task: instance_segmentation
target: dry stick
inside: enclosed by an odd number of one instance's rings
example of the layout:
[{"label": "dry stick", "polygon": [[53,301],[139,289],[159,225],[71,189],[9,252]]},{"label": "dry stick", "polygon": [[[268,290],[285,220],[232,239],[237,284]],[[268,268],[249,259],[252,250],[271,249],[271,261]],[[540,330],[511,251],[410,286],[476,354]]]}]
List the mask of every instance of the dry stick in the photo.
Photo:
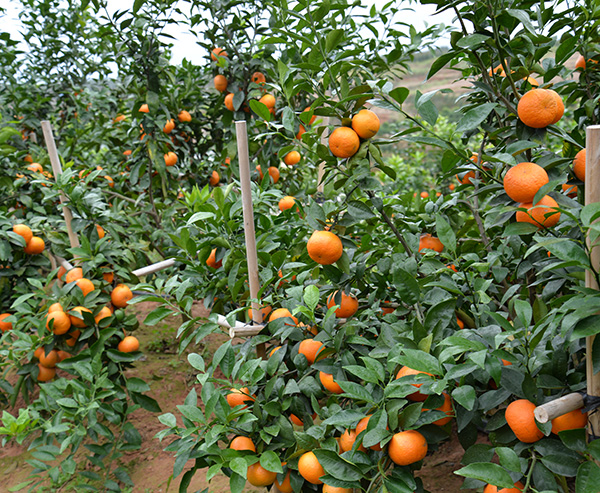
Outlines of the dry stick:
[{"label": "dry stick", "polygon": [[[41,124],[46,144],[54,175],[56,181],[62,173],[62,168],[52,131],[52,127],[49,121],[42,121]],[[61,190],[60,195],[60,202],[61,202],[68,235],[71,248],[76,248],[80,246],[78,238],[72,228],[72,215],[66,204],[67,198]]]},{"label": "dry stick", "polygon": [[[252,199],[248,145],[246,121],[235,121],[239,164],[243,211],[244,228],[250,290],[250,296],[252,300],[252,319],[254,323],[258,325],[262,324],[262,313],[258,302],[257,301],[260,288],[258,272],[258,267],[255,230]],[[257,345],[257,357],[265,358],[266,353],[265,343]]]},{"label": "dry stick", "polygon": [[[587,205],[600,202],[600,125],[586,127],[586,150],[585,184],[585,204]],[[600,373],[594,373],[592,349],[595,336],[587,336],[586,341],[586,360],[587,394],[595,397],[600,396]],[[591,240],[591,228],[586,239],[590,255],[590,264],[597,273],[600,268],[600,244],[597,242],[592,245]],[[596,412],[589,415],[588,420],[588,437],[593,438],[600,436],[600,413]],[[586,287],[598,290],[599,288],[595,275],[591,270],[585,270]]]}]

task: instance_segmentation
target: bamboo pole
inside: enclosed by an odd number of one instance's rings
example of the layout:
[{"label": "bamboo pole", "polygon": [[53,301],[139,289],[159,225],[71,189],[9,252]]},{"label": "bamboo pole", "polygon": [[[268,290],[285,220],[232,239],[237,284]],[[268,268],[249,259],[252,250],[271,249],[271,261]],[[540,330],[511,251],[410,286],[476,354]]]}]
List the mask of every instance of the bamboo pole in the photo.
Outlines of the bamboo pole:
[{"label": "bamboo pole", "polygon": [[[324,162],[321,162],[318,167],[317,188],[317,193],[324,193],[324,187],[323,178],[325,171],[325,167]],[[329,121],[329,117],[323,117],[323,125],[325,126],[325,130],[321,135],[321,144],[328,146],[329,128],[328,130]]]},{"label": "bamboo pole", "polygon": [[534,411],[534,415],[536,420],[541,423],[545,423],[574,410],[582,408],[584,405],[583,395],[579,393],[571,393],[537,407]]},{"label": "bamboo pole", "polygon": [[[587,126],[586,132],[585,205],[600,202],[600,125]],[[586,341],[586,360],[587,392],[588,396],[600,396],[600,373],[594,373],[592,351],[593,343],[596,336],[587,336]],[[600,268],[600,245],[597,241],[593,246],[588,232],[587,243],[590,254],[590,263],[597,273]],[[588,435],[591,440],[600,436],[600,413],[589,413],[588,424]],[[585,275],[586,287],[599,290],[593,271],[587,270]]]},{"label": "bamboo pole", "polygon": [[[250,290],[250,296],[252,300],[257,300],[260,287],[259,280],[255,230],[252,199],[250,175],[250,167],[246,121],[235,121],[239,164],[243,210],[244,228]],[[262,313],[259,305],[257,301],[252,301],[252,318],[254,323],[258,325],[262,324]],[[257,345],[257,357],[265,358],[266,353],[265,343]]]},{"label": "bamboo pole", "polygon": [[154,273],[172,266],[176,263],[174,258],[170,258],[132,271],[132,274],[138,277]]},{"label": "bamboo pole", "polygon": [[[53,135],[52,127],[49,121],[42,121],[41,124],[55,179],[56,181],[62,173],[62,168]],[[60,202],[61,202],[68,235],[71,248],[76,248],[80,246],[78,238],[72,228],[72,215],[66,204],[67,199],[61,191],[60,196]]]}]

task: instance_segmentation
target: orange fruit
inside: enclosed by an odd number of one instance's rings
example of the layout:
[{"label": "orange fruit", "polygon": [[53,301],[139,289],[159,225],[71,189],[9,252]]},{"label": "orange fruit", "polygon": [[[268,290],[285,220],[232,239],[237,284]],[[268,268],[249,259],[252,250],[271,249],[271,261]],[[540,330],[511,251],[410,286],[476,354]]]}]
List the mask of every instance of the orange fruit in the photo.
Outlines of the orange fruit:
[{"label": "orange fruit", "polygon": [[105,175],[104,177],[108,182],[109,187],[114,188],[114,181],[111,176]]},{"label": "orange fruit", "polygon": [[185,110],[183,110],[179,112],[178,117],[179,121],[183,123],[188,123],[192,121],[192,118],[189,112]]},{"label": "orange fruit", "polygon": [[24,159],[24,161],[29,163],[33,163],[33,159],[31,155],[29,153]]},{"label": "orange fruit", "polygon": [[551,421],[552,425],[552,433],[557,434],[561,431],[583,428],[587,426],[588,417],[587,413],[582,413],[581,409],[576,409],[566,414],[559,416]]},{"label": "orange fruit", "polygon": [[457,317],[456,320],[458,325],[460,329],[464,329],[465,325],[463,321]]},{"label": "orange fruit", "polygon": [[149,113],[149,108],[148,104],[145,103],[141,105],[138,112]]},{"label": "orange fruit", "polygon": [[[272,180],[274,184],[277,183],[280,177],[280,173],[277,167],[272,166],[268,168],[268,173]],[[264,177],[264,174],[260,165],[259,164],[256,168],[259,174],[261,181]]]},{"label": "orange fruit", "polygon": [[216,47],[211,52],[211,59],[216,62],[218,57],[228,57],[227,53],[224,49]]},{"label": "orange fruit", "polygon": [[216,261],[216,248],[214,248],[206,261],[206,265],[214,269],[219,269],[222,265],[222,260]]},{"label": "orange fruit", "polygon": [[174,166],[177,162],[178,158],[177,156],[174,152],[170,151],[164,155],[165,164],[167,167]]},{"label": "orange fruit", "polygon": [[[358,434],[355,430],[345,430],[345,432],[340,436],[339,441],[339,445],[342,452],[346,452],[352,450]],[[364,447],[361,445],[358,449],[364,451]]]},{"label": "orange fruit", "polygon": [[562,184],[562,189],[564,194],[565,193],[568,197],[572,198],[576,198],[578,193],[578,188],[576,185],[566,184]]},{"label": "orange fruit", "polygon": [[82,331],[76,330],[69,333],[71,336],[70,338],[66,340],[66,344],[71,347],[75,346]]},{"label": "orange fruit", "polygon": [[278,206],[280,211],[288,210],[288,209],[292,208],[295,204],[295,198],[291,196],[286,196],[279,201]]},{"label": "orange fruit", "polygon": [[536,405],[525,399],[520,399],[510,403],[507,407],[505,412],[505,416],[507,423],[518,439],[525,443],[534,443],[545,436],[538,428],[535,421],[534,412]]},{"label": "orange fruit", "polygon": [[575,65],[575,70],[579,69],[584,70],[586,69],[586,61],[583,55],[579,55]]},{"label": "orange fruit", "polygon": [[209,179],[209,184],[214,187],[218,185],[220,181],[220,177],[217,171],[213,171]]},{"label": "orange fruit", "polygon": [[505,175],[503,182],[505,191],[510,198],[517,202],[531,202],[536,194],[542,186],[547,184],[549,181],[548,175],[544,168],[534,163],[528,162],[522,162],[509,169]]},{"label": "orange fruit", "polygon": [[81,278],[76,281],[77,286],[82,290],[84,296],[87,296],[90,292],[94,291],[95,287],[93,283],[89,279],[83,278]]},{"label": "orange fruit", "polygon": [[259,102],[265,104],[266,107],[270,109],[274,109],[276,105],[276,99],[273,95],[269,94],[264,94],[259,100]]},{"label": "orange fruit", "polygon": [[524,490],[524,486],[519,480],[514,484],[515,488],[503,488],[499,490],[496,486],[488,484],[484,489],[482,493],[520,493]]},{"label": "orange fruit", "polygon": [[38,347],[34,352],[34,358],[39,359],[41,355],[44,351],[44,348],[42,347]]},{"label": "orange fruit", "polygon": [[119,115],[113,119],[113,123],[117,123],[122,121],[126,119],[126,116],[122,114]]},{"label": "orange fruit", "polygon": [[348,158],[356,154],[360,146],[360,140],[358,135],[352,128],[346,127],[337,127],[332,133],[329,138],[329,147],[333,155],[339,158]]},{"label": "orange fruit", "polygon": [[[340,307],[335,310],[336,317],[341,318],[348,318],[355,314],[358,309],[358,300],[352,294],[348,295],[342,291],[341,296]],[[338,304],[335,300],[336,295],[339,291],[336,291],[329,296],[327,300],[327,309],[331,308]]]},{"label": "orange fruit", "polygon": [[49,313],[51,313],[55,311],[65,311],[60,303],[54,303],[49,307],[48,312]]},{"label": "orange fruit", "polygon": [[[78,328],[82,328],[86,327],[85,321],[81,318],[79,318],[73,315],[69,315],[71,325]],[[82,312],[86,312],[91,313],[90,309],[80,306],[70,309],[70,312],[76,312],[82,315]],[[52,315],[60,314],[60,312],[54,312],[48,316],[50,317]],[[56,316],[55,319],[55,325],[56,323]]]},{"label": "orange fruit", "polygon": [[329,374],[319,371],[319,378],[323,386],[332,393],[339,394],[343,393],[342,388],[333,380],[333,375]]},{"label": "orange fruit", "polygon": [[[290,414],[290,420],[296,425],[300,427],[302,427],[304,424],[302,420],[295,415],[294,414]],[[313,413],[312,417],[313,421],[316,419],[317,415],[316,413]]]},{"label": "orange fruit", "polygon": [[[71,317],[61,310],[55,310],[47,314],[46,328],[50,329],[50,321],[53,321],[53,329],[54,334],[59,335],[67,333],[73,323]],[[83,323],[83,321],[79,319],[76,321]]]},{"label": "orange fruit", "polygon": [[398,465],[403,466],[412,464],[421,460],[426,456],[428,449],[427,442],[422,434],[415,430],[408,430],[394,434],[388,446],[388,453],[393,462]]},{"label": "orange fruit", "polygon": [[296,135],[296,139],[300,140],[301,139],[303,134],[306,132],[306,128],[301,124],[300,124],[298,133]]},{"label": "orange fruit", "polygon": [[248,482],[254,486],[268,486],[272,485],[275,481],[278,473],[268,471],[261,466],[259,462],[257,462],[248,467],[247,472],[247,478]]},{"label": "orange fruit", "polygon": [[322,493],[351,493],[354,491],[350,488],[336,487],[325,484],[324,485],[322,491]]},{"label": "orange fruit", "polygon": [[2,313],[4,314],[0,314],[0,331],[4,333],[12,329],[12,323],[10,322],[3,322],[5,321],[3,320],[12,315],[9,313]]},{"label": "orange fruit", "polygon": [[216,76],[215,75],[214,82],[213,80],[215,89],[219,91],[219,92],[223,92],[227,89],[228,85],[228,81],[226,77],[224,75],[220,74]]},{"label": "orange fruit", "polygon": [[115,307],[122,308],[126,307],[129,301],[133,298],[133,294],[128,286],[122,284],[118,284],[111,293],[111,299],[112,303]]},{"label": "orange fruit", "polygon": [[118,345],[118,350],[122,352],[127,353],[138,351],[140,346],[139,342],[137,338],[133,336],[126,336]]},{"label": "orange fruit", "polygon": [[99,239],[101,239],[105,237],[105,230],[100,225],[96,224],[95,226]]},{"label": "orange fruit", "polygon": [[[254,396],[249,395],[249,390],[247,387],[243,387],[239,389],[231,388],[229,394],[225,397],[228,403],[232,408],[237,406],[242,405],[249,401],[253,401],[255,400]],[[244,406],[246,409],[247,405]]]},{"label": "orange fruit", "polygon": [[324,347],[322,343],[313,339],[305,339],[300,343],[299,348],[299,354],[303,354],[311,365],[313,364],[318,354]]},{"label": "orange fruit", "polygon": [[226,107],[229,111],[235,111],[234,105],[233,102],[234,95],[233,93],[229,93],[225,96],[224,103]]},{"label": "orange fruit", "polygon": [[[289,469],[284,479],[280,484],[278,480],[275,480],[275,486],[276,484],[278,490],[282,493],[293,493],[293,489],[291,485],[290,474],[290,473]],[[282,465],[282,466],[286,465],[285,461]]]},{"label": "orange fruit", "polygon": [[307,250],[310,258],[319,264],[324,265],[331,265],[341,258],[343,251],[342,243],[338,236],[329,231],[314,231],[307,243]]},{"label": "orange fruit", "polygon": [[38,173],[42,173],[43,171],[43,167],[38,163],[32,163],[26,167],[30,171]]},{"label": "orange fruit", "polygon": [[72,355],[66,351],[60,350],[58,352],[58,361],[60,362],[71,357],[72,357]]},{"label": "orange fruit", "polygon": [[295,323],[293,324],[286,323],[286,325],[294,325],[298,326],[299,322],[297,318],[293,316],[289,310],[285,308],[278,308],[272,312],[269,318],[269,322],[282,318],[289,318]]},{"label": "orange fruit", "polygon": [[373,112],[367,109],[361,109],[352,119],[352,128],[358,135],[361,139],[369,139],[376,135],[380,127],[380,121],[377,115]]},{"label": "orange fruit", "polygon": [[63,280],[65,273],[66,275],[67,270],[61,265],[58,270],[57,275],[58,279],[59,279]]},{"label": "orange fruit", "polygon": [[97,325],[102,319],[107,318],[113,315],[113,314],[111,310],[108,306],[104,306],[100,311],[95,317],[95,321]]},{"label": "orange fruit", "polygon": [[[262,312],[262,317],[263,321],[267,319],[265,318],[271,313],[272,309],[270,306],[266,306],[260,309],[261,314]],[[251,320],[252,318],[252,311],[251,307],[248,311],[249,317]]]},{"label": "orange fruit", "polygon": [[44,251],[45,247],[45,243],[43,239],[34,235],[25,248],[24,252],[31,255],[40,254]]},{"label": "orange fruit", "polygon": [[17,224],[13,226],[13,232],[23,237],[25,241],[27,245],[31,240],[33,238],[33,234],[31,230],[28,226],[21,224]]},{"label": "orange fruit", "polygon": [[429,193],[425,191],[424,191],[420,193],[420,197],[426,199],[424,198],[429,198]]},{"label": "orange fruit", "polygon": [[110,284],[114,281],[114,272],[105,272],[104,271],[103,276],[104,281]]},{"label": "orange fruit", "polygon": [[[433,375],[429,373],[412,369],[404,365],[399,371],[395,379],[399,379],[406,376],[410,376],[414,375],[423,374],[433,377]],[[408,394],[407,399],[419,402],[425,401],[428,396],[420,393],[419,391],[414,393],[409,395]],[[419,388],[423,385],[421,384],[412,384],[414,387]]]},{"label": "orange fruit", "polygon": [[524,94],[519,101],[517,108],[519,119],[526,125],[533,128],[544,128],[551,124],[558,123],[564,112],[564,105],[559,95],[554,91],[546,89],[532,89]]},{"label": "orange fruit", "polygon": [[[450,396],[447,392],[443,392],[444,399],[444,403],[440,407],[436,408],[436,410],[444,412],[448,417],[437,420],[432,423],[438,426],[443,426],[449,422],[454,415],[452,404],[452,400]],[[423,408],[423,411],[427,411],[429,409]]]},{"label": "orange fruit", "polygon": [[521,211],[517,211],[516,216],[516,222],[527,222],[535,225],[539,228],[546,228],[555,226],[559,221],[561,214],[558,210],[558,203],[551,197],[546,195],[534,206],[531,202],[519,204],[519,207],[527,208],[527,212]]},{"label": "orange fruit", "polygon": [[[312,125],[316,119],[317,117],[314,113],[313,115],[308,123],[310,125]],[[303,110],[303,112],[307,112],[311,110],[311,107],[309,106]]]},{"label": "orange fruit", "polygon": [[429,234],[423,234],[420,239],[418,251],[424,254],[422,250],[427,249],[433,250],[439,253],[443,251],[444,246],[440,240],[436,237],[434,237]]},{"label": "orange fruit", "polygon": [[298,470],[300,474],[304,479],[313,484],[322,484],[322,482],[319,478],[325,475],[325,471],[319,462],[316,456],[313,452],[305,452],[300,458],[298,462]]},{"label": "orange fruit", "polygon": [[301,156],[299,152],[297,151],[292,151],[288,153],[287,153],[285,157],[284,158],[284,163],[289,166],[295,165],[296,164],[301,160]]},{"label": "orange fruit", "polygon": [[586,157],[586,149],[584,148],[578,152],[575,156],[573,163],[573,171],[576,176],[580,181],[585,182]]},{"label": "orange fruit", "polygon": [[82,268],[78,267],[76,267],[66,272],[65,282],[70,283],[82,278],[83,278],[83,273]]},{"label": "orange fruit", "polygon": [[277,346],[275,347],[270,351],[268,356],[269,358],[276,352],[280,349],[281,349],[282,346]]},{"label": "orange fruit", "polygon": [[40,353],[39,358],[40,365],[41,365],[47,368],[54,368],[59,361],[59,357],[57,351],[53,349],[47,355],[44,350]]},{"label": "orange fruit", "polygon": [[506,73],[501,63],[494,68],[490,68],[489,72],[488,72],[490,76],[497,75],[504,77],[506,76]]},{"label": "orange fruit", "polygon": [[55,377],[56,372],[55,368],[47,368],[43,366],[40,364],[38,364],[39,372],[37,379],[40,382],[47,382],[51,380]]},{"label": "orange fruit", "polygon": [[249,450],[256,453],[256,448],[253,442],[250,438],[243,436],[237,436],[230,442],[229,448],[235,450],[240,451],[245,450]]},{"label": "orange fruit", "polygon": [[175,123],[173,119],[169,119],[171,120],[168,120],[163,128],[163,132],[168,134],[172,132],[172,131],[175,127]]},{"label": "orange fruit", "polygon": [[[367,429],[368,425],[369,422],[372,415],[368,415],[360,420],[356,427],[355,431],[357,436],[365,430]],[[372,450],[379,451],[382,449],[381,448],[380,444],[376,444],[369,447]],[[358,449],[361,450],[365,450],[363,446],[361,445],[362,446]]]},{"label": "orange fruit", "polygon": [[250,80],[252,82],[260,85],[264,85],[266,83],[266,79],[265,75],[258,71],[253,73]]},{"label": "orange fruit", "polygon": [[[472,179],[476,178],[475,177],[475,172],[473,171],[468,171],[464,173],[457,174],[456,177],[459,182],[464,185],[469,184],[473,184]],[[454,191],[454,185],[450,185],[450,189]]]}]

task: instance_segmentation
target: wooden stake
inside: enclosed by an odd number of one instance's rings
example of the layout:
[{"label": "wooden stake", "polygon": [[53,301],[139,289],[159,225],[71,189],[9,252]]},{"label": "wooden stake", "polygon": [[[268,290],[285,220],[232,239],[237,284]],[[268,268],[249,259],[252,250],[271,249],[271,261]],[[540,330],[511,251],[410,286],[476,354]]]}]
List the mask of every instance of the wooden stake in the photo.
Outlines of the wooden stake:
[{"label": "wooden stake", "polygon": [[[55,142],[53,135],[52,127],[49,121],[42,121],[41,124],[45,140],[55,179],[58,180],[58,178],[62,173],[62,169]],[[72,228],[72,215],[66,204],[67,199],[61,191],[60,196],[60,201],[63,206],[63,214],[65,221],[70,244],[72,249],[80,246],[78,238]]]},{"label": "wooden stake", "polygon": [[538,407],[534,410],[534,414],[537,421],[541,423],[545,423],[572,411],[583,407],[584,403],[582,394],[578,393],[572,393],[546,403]]},{"label": "wooden stake", "polygon": [[175,264],[175,258],[170,258],[172,259],[167,259],[132,271],[132,274],[138,277],[154,273],[172,266]]},{"label": "wooden stake", "polygon": [[[587,126],[586,135],[585,205],[600,202],[600,125]],[[600,374],[593,371],[593,364],[592,349],[595,336],[587,336],[586,341],[586,358],[587,392],[589,396],[600,397]],[[587,243],[590,253],[590,264],[597,272],[600,268],[600,243],[591,244],[590,236],[588,234]],[[600,436],[600,413],[589,413],[588,424],[588,435],[592,439]],[[585,274],[586,287],[598,290],[599,288],[593,273],[588,270]]]},{"label": "wooden stake", "polygon": [[[253,208],[251,191],[250,168],[246,122],[244,121],[235,121],[239,164],[243,210],[244,228],[250,290],[250,297],[254,300],[258,299],[258,293],[260,289],[258,270],[256,242]],[[262,324],[262,313],[258,302],[252,300],[252,314],[253,322],[258,325]],[[257,345],[257,357],[265,358],[266,353],[265,343]]]},{"label": "wooden stake", "polygon": [[[324,183],[322,182],[325,171],[324,162],[320,162],[318,170],[317,187],[317,193],[324,193]],[[321,144],[328,146],[329,129],[327,127],[329,124],[329,118],[324,116],[323,121],[323,125],[326,127],[324,131],[321,136]]]}]

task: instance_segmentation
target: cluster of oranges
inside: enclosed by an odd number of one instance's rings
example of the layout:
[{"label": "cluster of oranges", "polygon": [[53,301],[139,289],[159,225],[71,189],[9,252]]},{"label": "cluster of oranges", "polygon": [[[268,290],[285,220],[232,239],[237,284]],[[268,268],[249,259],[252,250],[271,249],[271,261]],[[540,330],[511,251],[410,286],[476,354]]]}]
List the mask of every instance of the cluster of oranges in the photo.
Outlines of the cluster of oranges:
[{"label": "cluster of oranges", "polygon": [[13,226],[13,232],[21,236],[25,241],[26,245],[24,249],[25,253],[30,255],[41,254],[45,249],[45,243],[43,239],[37,236],[34,236],[32,230],[27,226],[23,224],[17,224]]},{"label": "cluster of oranges", "polygon": [[375,136],[379,130],[380,126],[380,121],[377,115],[370,110],[362,109],[352,118],[351,127],[343,126],[336,128],[329,137],[329,147],[333,155],[339,158],[349,158],[355,155],[358,151],[360,147],[360,139],[366,140]]}]

